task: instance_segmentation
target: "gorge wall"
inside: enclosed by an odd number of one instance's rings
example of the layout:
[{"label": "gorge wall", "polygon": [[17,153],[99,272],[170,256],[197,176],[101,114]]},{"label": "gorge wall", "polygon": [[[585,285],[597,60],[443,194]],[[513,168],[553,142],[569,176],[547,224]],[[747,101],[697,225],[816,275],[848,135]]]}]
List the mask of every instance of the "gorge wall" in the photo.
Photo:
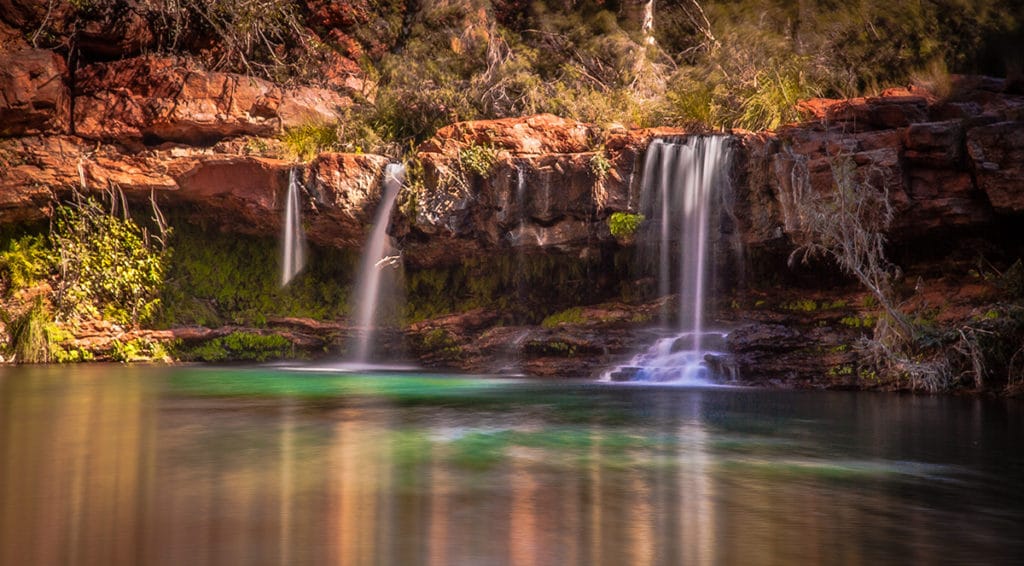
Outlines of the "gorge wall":
[{"label": "gorge wall", "polygon": [[[735,368],[745,380],[847,385],[863,380],[851,344],[870,331],[871,306],[861,290],[828,265],[788,268],[785,263],[804,226],[800,201],[808,192],[833,192],[833,168],[840,159],[853,164],[855,178],[885,187],[897,211],[889,234],[890,248],[908,276],[907,300],[922,302],[949,320],[974,318],[995,287],[960,263],[946,271],[945,258],[987,259],[1004,267],[1021,256],[1019,219],[1024,211],[1024,95],[1000,79],[964,77],[943,97],[915,88],[888,91],[868,99],[803,101],[807,121],[771,132],[730,132],[734,149],[732,209],[722,223],[721,248],[743,252],[718,259],[737,266],[724,270],[716,319],[730,328]],[[679,129],[589,125],[546,114],[527,117],[451,124],[417,148],[390,229],[400,246],[412,300],[425,300],[460,277],[490,282],[466,301],[450,301],[407,318],[406,339],[421,363],[471,370],[493,369],[504,358],[521,359],[520,370],[539,375],[588,375],[627,355],[643,341],[643,327],[659,306],[632,265],[630,239],[611,234],[608,221],[612,213],[638,211],[644,151],[652,138],[687,134]],[[184,221],[225,234],[277,237],[290,169],[300,167],[305,191],[301,210],[310,243],[319,248],[355,251],[361,246],[380,195],[381,176],[389,156],[324,152],[304,164],[289,156],[278,135],[286,128],[342,120],[350,99],[345,89],[286,87],[243,75],[205,71],[190,59],[146,55],[74,66],[55,51],[34,48],[6,29],[0,63],[0,222],[9,232],[50,218],[55,204],[78,193],[114,191],[140,207],[152,199]],[[329,346],[331,333],[345,333],[344,323],[289,320],[299,345]],[[172,329],[154,335],[161,339],[223,336],[223,330]],[[511,295],[530,316],[506,317],[500,295]]]}]

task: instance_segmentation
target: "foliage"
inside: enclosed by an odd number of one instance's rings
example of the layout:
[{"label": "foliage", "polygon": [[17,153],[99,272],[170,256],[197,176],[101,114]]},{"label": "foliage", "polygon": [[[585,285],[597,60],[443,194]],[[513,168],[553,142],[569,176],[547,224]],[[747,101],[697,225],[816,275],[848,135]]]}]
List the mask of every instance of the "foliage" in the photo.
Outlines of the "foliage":
[{"label": "foliage", "polygon": [[482,258],[468,258],[451,267],[406,271],[404,317],[406,324],[450,314],[484,308],[500,313],[500,322],[507,324],[539,324],[551,310],[569,308],[574,305],[595,303],[618,295],[622,291],[619,284],[627,278],[622,273],[634,263],[629,261],[617,261],[621,255],[601,257],[547,253],[543,254],[513,254]]},{"label": "foliage", "polygon": [[158,326],[191,325],[216,326],[224,323],[263,326],[272,317],[304,317],[322,320],[342,317],[347,311],[349,298],[348,289],[357,259],[349,252],[338,252],[312,247],[307,268],[286,287],[280,287],[280,261],[278,245],[274,238],[261,238],[237,234],[226,234],[189,225],[183,221],[178,223],[171,241],[175,250],[167,270],[166,283],[161,292],[162,308],[155,321]]},{"label": "foliage", "polygon": [[677,123],[715,128],[741,128],[751,130],[775,129],[782,124],[796,121],[800,118],[795,104],[801,99],[819,95],[824,91],[822,78],[814,75],[810,60],[789,51],[784,43],[763,36],[737,37],[728,35],[722,46],[711,53],[699,64],[682,68],[675,76],[667,93],[663,113],[667,120]]},{"label": "foliage", "polygon": [[[888,193],[886,175],[870,166],[858,170],[851,159],[840,157],[832,162],[832,172],[835,183],[832,191],[818,192],[810,189],[805,162],[795,158],[793,203],[800,220],[800,230],[795,237],[799,247],[791,254],[791,259],[827,256],[869,290],[882,312],[879,316],[847,316],[838,321],[845,326],[856,329],[874,327],[874,336],[858,345],[868,365],[860,374],[875,376],[879,374],[904,381],[913,389],[941,391],[960,385],[982,388],[999,372],[1005,371],[1010,382],[1016,357],[1024,336],[1024,308],[1014,304],[997,304],[978,311],[972,320],[941,327],[928,312],[906,313],[899,302],[895,284],[901,271],[885,257],[885,236],[893,217],[893,208]],[[999,279],[1009,281],[1003,292],[1013,293],[1018,267],[1014,264]]]},{"label": "foliage", "polygon": [[102,208],[93,198],[81,198],[75,202],[58,207],[51,236],[60,277],[55,290],[57,307],[64,313],[73,316],[94,316],[98,314],[121,324],[134,325],[151,318],[160,304],[159,294],[170,257],[170,250],[163,244],[166,231],[160,236],[152,236],[128,217],[118,217]]},{"label": "foliage", "polygon": [[597,148],[597,149],[589,161],[590,170],[596,179],[601,182],[606,178],[608,173],[612,169],[612,164],[605,152],[604,146]]},{"label": "foliage", "polygon": [[497,149],[489,144],[480,144],[472,143],[459,149],[459,160],[461,167],[482,177],[488,177],[497,161],[498,155]]},{"label": "foliage", "polygon": [[586,322],[582,307],[573,307],[566,310],[547,316],[541,323],[542,328],[554,328],[563,324],[581,324]]},{"label": "foliage", "polygon": [[295,127],[286,129],[282,135],[281,140],[290,156],[301,161],[308,161],[316,157],[319,153],[335,149],[339,143],[338,131],[337,126],[329,124],[311,122]]},{"label": "foliage", "polygon": [[627,238],[633,236],[637,231],[645,219],[644,215],[622,212],[617,212],[610,215],[608,219],[608,223],[609,229],[612,235],[617,238]]},{"label": "foliage", "polygon": [[425,193],[424,168],[422,162],[411,153],[404,162],[405,170],[405,175],[402,188],[397,198],[397,205],[400,212],[408,219],[415,219],[418,212],[418,203]]},{"label": "foliage", "polygon": [[191,49],[206,43],[208,48],[197,50],[211,69],[239,72],[283,82],[296,75],[301,76],[307,72],[302,68],[323,48],[308,31],[300,15],[296,2],[272,0],[250,0],[243,2],[232,0],[169,0],[144,4],[142,13],[152,24],[157,34],[158,46],[172,52]]},{"label": "foliage", "polygon": [[119,362],[128,362],[154,360],[159,361],[166,361],[170,359],[169,353],[160,342],[155,341],[144,338],[135,338],[124,342],[117,340],[112,340],[110,356],[111,360]]},{"label": "foliage", "polygon": [[276,334],[257,334],[249,332],[237,331],[222,337],[215,338],[194,347],[179,347],[177,353],[181,359],[192,361],[214,362],[233,361],[251,361],[262,362],[267,360],[286,357],[292,351],[292,344],[287,338]]},{"label": "foliage", "polygon": [[9,241],[4,251],[0,252],[0,276],[6,281],[8,290],[24,289],[47,277],[51,272],[54,266],[54,259],[45,237],[41,235],[26,235]]},{"label": "foliage", "polygon": [[416,350],[422,354],[428,355],[435,359],[445,359],[451,361],[459,358],[463,353],[457,337],[444,328],[437,327],[414,336],[414,346]]},{"label": "foliage", "polygon": [[801,257],[805,262],[812,256],[827,256],[834,260],[841,269],[853,276],[871,292],[883,308],[891,325],[893,345],[904,344],[913,339],[914,331],[912,323],[897,307],[894,297],[893,283],[900,275],[900,270],[886,259],[885,251],[886,233],[894,217],[894,209],[889,196],[886,173],[873,167],[866,171],[858,171],[853,159],[841,157],[834,159],[831,165],[834,182],[833,191],[815,191],[810,185],[805,157],[793,155],[794,167],[794,203],[799,208],[800,222],[799,246],[790,256],[791,263]]},{"label": "foliage", "polygon": [[22,363],[48,363],[51,359],[51,346],[47,326],[52,319],[52,315],[42,296],[37,296],[32,306],[20,316],[10,323],[9,329],[11,348],[17,362]]}]

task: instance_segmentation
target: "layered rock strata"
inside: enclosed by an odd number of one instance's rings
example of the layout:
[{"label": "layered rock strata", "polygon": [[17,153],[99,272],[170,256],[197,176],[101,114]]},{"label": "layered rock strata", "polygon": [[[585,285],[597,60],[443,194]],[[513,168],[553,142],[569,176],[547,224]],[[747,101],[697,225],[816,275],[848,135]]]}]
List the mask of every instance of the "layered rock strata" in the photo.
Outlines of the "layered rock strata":
[{"label": "layered rock strata", "polygon": [[[277,135],[290,126],[337,122],[350,99],[335,91],[308,87],[286,88],[242,75],[205,71],[186,59],[146,56],[71,68],[59,53],[30,47],[16,36],[0,34],[5,50],[0,56],[0,223],[9,225],[47,219],[54,204],[76,192],[119,192],[132,201],[186,209],[190,216],[226,231],[268,236],[280,232],[282,202],[291,168],[300,167],[305,191],[302,202],[308,236],[313,245],[359,249],[380,195],[380,177],[389,157],[325,152],[306,164],[288,158]],[[809,121],[765,133],[733,131],[733,209],[724,228],[750,250],[769,250],[774,261],[786,256],[805,228],[800,201],[808,194],[834,191],[834,167],[847,163],[857,180],[885,190],[895,208],[890,242],[949,240],[1014,222],[1024,210],[1024,97],[997,79],[962,79],[953,96],[942,99],[918,89],[894,90],[877,97],[847,100],[813,100],[802,103]],[[547,115],[449,125],[419,147],[390,226],[410,269],[437,269],[516,250],[552,250],[583,254],[630,245],[613,237],[606,221],[615,212],[638,212],[645,150],[653,138],[686,135],[683,130],[600,127]],[[741,290],[726,299],[740,308],[718,310],[722,319],[741,327],[733,342],[742,376],[782,373],[787,353],[813,343],[823,352],[852,340],[865,329],[847,326],[832,334],[820,329],[848,317],[864,319],[864,309],[838,307],[806,316],[790,308],[774,314],[758,313],[757,300],[781,306],[786,301]],[[531,329],[514,342],[530,373],[574,376],[591,371],[579,358],[609,360],[633,346],[624,333],[644,326],[635,306],[603,305],[607,327]],[[411,327],[412,339],[442,327],[465,352],[456,362],[425,353],[424,362],[474,369],[491,369],[496,345],[510,339],[491,313],[481,313],[469,323],[458,317]],[[847,364],[849,355],[839,350],[802,362],[809,373],[822,372],[822,364]],[[532,358],[563,361],[529,365]],[[815,302],[835,305],[838,301],[822,297]]]}]

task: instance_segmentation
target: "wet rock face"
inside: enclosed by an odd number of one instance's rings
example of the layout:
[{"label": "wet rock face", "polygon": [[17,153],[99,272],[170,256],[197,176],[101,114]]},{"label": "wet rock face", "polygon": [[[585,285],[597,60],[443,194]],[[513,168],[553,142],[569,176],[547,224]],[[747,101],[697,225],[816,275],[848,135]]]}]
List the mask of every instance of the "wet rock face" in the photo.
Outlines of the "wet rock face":
[{"label": "wet rock face", "polygon": [[371,221],[381,197],[381,187],[384,169],[389,162],[388,158],[376,155],[333,153],[324,153],[317,157],[309,166],[305,185],[308,203],[304,212],[307,226],[307,237],[320,244],[334,247],[357,249],[364,244],[366,234],[366,228]]},{"label": "wet rock face", "polygon": [[[606,225],[607,214],[622,208],[629,199],[616,194],[624,188],[617,173],[599,174],[592,165],[595,159],[606,159],[614,170],[618,164],[604,149],[601,132],[584,124],[547,115],[520,118],[466,122],[442,128],[435,137],[421,145],[417,158],[424,168],[419,192],[413,196],[415,214],[410,218],[393,218],[393,231],[412,252],[406,255],[418,266],[430,265],[426,262],[452,263],[485,249],[546,247],[575,248],[612,241]],[[489,168],[484,174],[467,164],[470,152],[485,153]]]}]

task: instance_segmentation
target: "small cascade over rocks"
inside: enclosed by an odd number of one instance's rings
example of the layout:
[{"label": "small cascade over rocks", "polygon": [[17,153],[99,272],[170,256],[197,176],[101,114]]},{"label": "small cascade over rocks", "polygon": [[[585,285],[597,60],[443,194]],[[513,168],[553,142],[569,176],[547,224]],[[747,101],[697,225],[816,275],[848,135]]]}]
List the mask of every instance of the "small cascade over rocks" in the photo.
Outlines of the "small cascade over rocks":
[{"label": "small cascade over rocks", "polygon": [[724,343],[725,333],[705,330],[705,307],[711,276],[711,252],[712,231],[716,226],[717,206],[727,184],[730,154],[728,137],[711,135],[652,140],[646,154],[640,208],[645,220],[638,235],[638,243],[647,262],[656,264],[660,297],[676,293],[678,309],[675,313],[664,312],[662,321],[670,335],[660,339],[647,350],[634,357],[627,365],[612,369],[603,378],[614,381],[648,381],[705,384],[710,375],[704,358],[710,354],[718,354]]},{"label": "small cascade over rocks", "polygon": [[390,218],[400,189],[404,181],[405,167],[401,164],[393,163],[387,165],[384,171],[382,196],[375,215],[370,236],[364,248],[359,270],[353,304],[357,334],[351,349],[351,363],[358,365],[368,365],[374,362],[374,339],[380,327],[379,317],[383,300],[388,297],[382,298],[382,289],[394,287],[393,275],[399,265],[387,233]]},{"label": "small cascade over rocks", "polygon": [[287,285],[305,266],[306,261],[305,248],[305,235],[301,223],[301,209],[299,195],[303,188],[298,167],[293,167],[289,173],[289,181],[286,196],[283,220],[282,237],[283,250],[281,283],[282,287]]}]

